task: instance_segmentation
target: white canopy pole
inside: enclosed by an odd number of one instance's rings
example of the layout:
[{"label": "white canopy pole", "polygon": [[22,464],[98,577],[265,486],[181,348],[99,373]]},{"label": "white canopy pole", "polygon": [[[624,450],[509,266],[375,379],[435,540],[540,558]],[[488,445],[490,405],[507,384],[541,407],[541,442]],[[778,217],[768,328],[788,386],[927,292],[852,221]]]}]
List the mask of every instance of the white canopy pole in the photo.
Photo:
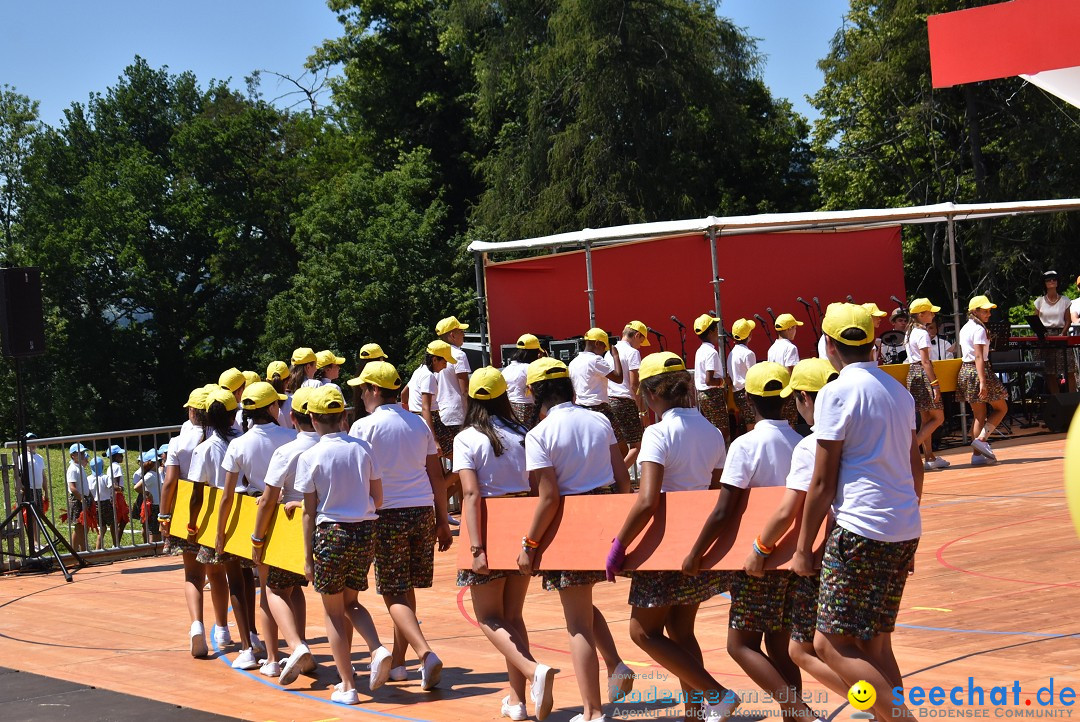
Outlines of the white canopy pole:
[{"label": "white canopy pole", "polygon": [[[955,235],[954,218],[951,214],[947,216],[947,234],[950,256],[950,268],[952,301],[954,326],[958,345],[959,339],[959,333],[962,327],[961,321],[957,274],[957,265],[955,247]],[[963,440],[965,444],[969,443],[966,403],[961,402],[960,407]]]},{"label": "white canopy pole", "polygon": [[722,319],[720,285],[723,280],[719,276],[718,262],[717,235],[715,228],[709,228],[708,237],[710,245],[715,315],[719,320],[719,329],[720,337],[718,347],[721,363],[726,369],[726,345],[724,341],[726,328]]},{"label": "white canopy pole", "polygon": [[[482,252],[474,252],[477,312],[477,317],[480,333],[482,365],[486,366],[490,364],[491,358],[488,340],[488,322],[486,310],[486,300],[484,280],[484,264]],[[505,364],[505,359],[500,360]]]},{"label": "white canopy pole", "polygon": [[595,304],[593,278],[592,251],[591,243],[586,242],[584,245],[585,253],[587,280],[587,286],[586,293],[588,294],[589,314],[589,328],[594,328],[596,324]]}]

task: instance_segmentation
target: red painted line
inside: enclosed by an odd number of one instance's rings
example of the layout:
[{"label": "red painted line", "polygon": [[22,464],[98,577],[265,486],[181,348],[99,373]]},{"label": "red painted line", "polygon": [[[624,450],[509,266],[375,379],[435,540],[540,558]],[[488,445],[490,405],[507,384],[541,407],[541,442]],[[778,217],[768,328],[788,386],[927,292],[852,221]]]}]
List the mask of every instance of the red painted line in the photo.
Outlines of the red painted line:
[{"label": "red painted line", "polygon": [[935,556],[938,562],[946,568],[966,574],[982,578],[1041,587],[1045,588],[1068,587],[1078,587],[1077,580],[1060,583],[1048,584],[1044,581],[1037,581],[1011,578],[991,575],[962,568],[947,562],[944,557],[945,550],[954,544],[973,537],[1013,526],[1027,524],[1031,522],[1062,518],[1068,514],[1058,514],[1056,515],[1030,518],[990,527],[961,536],[947,542],[937,549]]}]

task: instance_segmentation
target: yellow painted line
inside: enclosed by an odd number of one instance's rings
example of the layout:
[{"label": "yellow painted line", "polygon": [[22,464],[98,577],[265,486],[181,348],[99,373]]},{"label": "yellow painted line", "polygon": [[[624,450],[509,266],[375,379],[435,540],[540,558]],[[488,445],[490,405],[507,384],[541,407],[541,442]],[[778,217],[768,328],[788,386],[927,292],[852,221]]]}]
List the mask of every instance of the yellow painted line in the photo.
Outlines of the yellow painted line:
[{"label": "yellow painted line", "polygon": [[925,611],[951,612],[954,611],[948,608],[928,607],[916,606],[911,608],[912,610]]},{"label": "yellow painted line", "polygon": [[654,666],[650,663],[637,662],[624,660],[623,661],[627,666],[642,667],[651,667]]}]

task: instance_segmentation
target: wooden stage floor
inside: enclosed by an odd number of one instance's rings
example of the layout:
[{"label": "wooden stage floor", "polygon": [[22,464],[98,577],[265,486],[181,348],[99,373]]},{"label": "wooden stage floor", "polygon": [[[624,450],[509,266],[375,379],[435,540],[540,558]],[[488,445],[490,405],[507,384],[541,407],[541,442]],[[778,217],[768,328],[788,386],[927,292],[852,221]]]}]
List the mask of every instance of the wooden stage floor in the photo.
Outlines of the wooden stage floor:
[{"label": "wooden stage floor", "polygon": [[[309,590],[309,637],[321,667],[318,679],[302,677],[287,690],[258,674],[232,670],[224,656],[194,661],[187,652],[188,619],[181,594],[182,571],[178,559],[161,557],[94,567],[77,572],[74,583],[66,585],[59,573],[0,579],[0,661],[7,667],[211,712],[255,720],[486,720],[499,718],[499,703],[506,690],[504,664],[471,620],[471,604],[454,584],[454,553],[437,554],[435,588],[417,592],[423,629],[446,666],[440,691],[422,693],[415,661],[410,658],[410,681],[389,684],[370,698],[361,677],[361,706],[337,706],[328,700],[335,681],[318,598]],[[953,467],[927,475],[924,500],[924,530],[915,572],[905,593],[894,644],[908,686],[967,686],[969,676],[983,689],[1020,682],[1020,711],[1052,677],[1056,688],[1080,686],[1080,546],[1069,519],[1062,483],[1064,436],[999,443],[999,466],[971,468],[966,450],[945,452]],[[536,580],[525,610],[536,657],[563,670],[556,680],[556,705],[550,719],[559,722],[581,712],[556,595],[542,591]],[[754,686],[724,652],[728,602],[719,596],[702,606],[698,627],[708,666],[722,682],[744,695],[743,719],[762,719],[779,709],[753,696]],[[643,678],[636,681],[639,692],[676,690],[679,686],[628,640],[627,579],[616,584],[597,586],[597,603],[607,616],[623,656]],[[809,678],[805,687],[814,694],[813,708],[847,720],[854,711]],[[617,719],[646,719],[678,712],[661,704],[622,704]],[[389,618],[373,590],[362,595],[386,641],[391,638]],[[108,717],[107,710],[91,707],[80,716],[86,720]],[[354,655],[358,663],[366,661],[366,651]]]}]

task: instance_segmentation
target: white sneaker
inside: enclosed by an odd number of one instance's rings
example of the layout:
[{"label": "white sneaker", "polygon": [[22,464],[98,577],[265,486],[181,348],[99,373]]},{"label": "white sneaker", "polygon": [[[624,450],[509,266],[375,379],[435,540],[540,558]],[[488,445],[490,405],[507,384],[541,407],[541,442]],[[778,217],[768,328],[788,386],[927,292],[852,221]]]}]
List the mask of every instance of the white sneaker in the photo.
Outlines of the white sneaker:
[{"label": "white sneaker", "polygon": [[215,646],[220,649],[222,647],[230,645],[233,643],[229,629],[227,626],[221,627],[223,626],[214,625],[212,633]]},{"label": "white sneaker", "polygon": [[438,686],[441,677],[443,663],[434,652],[429,652],[424,658],[421,665],[421,690],[428,691]]},{"label": "white sneaker", "polygon": [[585,720],[583,713],[575,716],[571,718],[570,722],[608,722],[608,718],[605,714],[600,716],[591,720]]},{"label": "white sneaker", "polygon": [[285,685],[290,684],[297,679],[300,673],[307,671],[315,665],[314,660],[309,648],[305,643],[297,646],[295,650],[286,661],[279,678],[280,684]]},{"label": "white sneaker", "polygon": [[266,649],[265,645],[258,636],[256,633],[250,633],[249,636],[250,644],[256,655],[262,655],[266,654]]},{"label": "white sneaker", "polygon": [[525,704],[521,703],[514,705],[510,705],[510,696],[508,695],[502,699],[501,712],[501,717],[508,717],[512,720],[521,721],[526,720],[528,716]]},{"label": "white sneaker", "polygon": [[989,443],[981,439],[976,439],[971,442],[971,445],[977,452],[991,461],[997,461],[996,456]]},{"label": "white sneaker", "polygon": [[260,666],[251,648],[248,648],[241,651],[234,660],[231,665],[233,669],[249,670],[258,668]]},{"label": "white sneaker", "polygon": [[706,702],[703,710],[705,722],[722,722],[730,718],[741,703],[740,698],[732,691],[728,690],[721,701],[717,703],[712,703]]},{"label": "white sneaker", "polygon": [[973,453],[970,462],[972,466],[977,466],[986,465],[990,463],[986,458],[981,455],[977,453]]},{"label": "white sneaker", "polygon": [[408,672],[407,667],[403,666],[394,667],[390,670],[389,677],[389,681],[404,681],[408,679]]},{"label": "white sneaker", "polygon": [[633,688],[634,680],[634,675],[632,670],[621,661],[611,672],[608,677],[608,690],[609,702],[615,703],[624,699]]},{"label": "white sneaker", "polygon": [[390,677],[391,653],[385,646],[381,646],[372,653],[370,664],[370,671],[368,679],[370,691],[375,691],[384,684]]},{"label": "white sneaker", "polygon": [[937,457],[929,463],[934,469],[942,469],[947,468],[951,465],[949,461],[942,457]]},{"label": "white sneaker", "polygon": [[[544,720],[550,712],[553,705],[553,689],[555,670],[546,665],[537,663],[530,690],[530,694],[534,707],[534,712],[538,720]],[[505,714],[505,703],[504,705],[504,716]]]},{"label": "white sneaker", "polygon": [[259,670],[262,675],[273,678],[277,678],[280,677],[282,669],[279,661],[269,661],[261,660],[264,662]]},{"label": "white sneaker", "polygon": [[354,705],[359,703],[358,691],[354,688],[346,691],[342,689],[342,683],[338,683],[331,695],[331,701],[339,704]]},{"label": "white sneaker", "polygon": [[930,461],[924,461],[923,465],[924,467],[924,471],[931,471],[935,468]]},{"label": "white sneaker", "polygon": [[191,623],[190,634],[190,652],[193,658],[202,658],[208,656],[208,649],[205,634],[205,630],[202,622],[196,621]]}]

